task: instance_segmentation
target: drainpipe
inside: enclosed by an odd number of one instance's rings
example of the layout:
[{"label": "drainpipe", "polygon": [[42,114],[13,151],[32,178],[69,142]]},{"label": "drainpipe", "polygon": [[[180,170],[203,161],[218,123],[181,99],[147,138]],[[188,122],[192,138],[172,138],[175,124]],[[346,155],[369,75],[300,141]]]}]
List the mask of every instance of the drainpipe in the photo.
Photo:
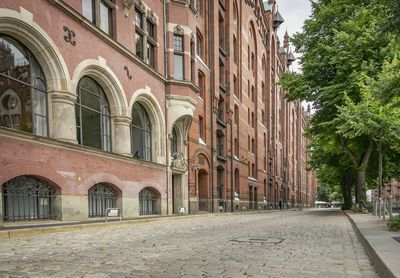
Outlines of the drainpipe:
[{"label": "drainpipe", "polygon": [[[167,216],[169,213],[169,172],[169,168],[168,161],[169,163],[168,148],[168,130],[167,126],[168,122],[167,99],[167,92],[164,93],[166,93],[164,97],[165,117],[165,139],[166,161],[166,180],[167,208],[167,212],[166,210]],[[164,74],[166,81],[168,77],[167,70],[168,69],[167,64],[168,59],[167,58],[167,23],[166,14],[167,16],[166,7],[166,0],[163,0],[163,18],[164,32],[163,36],[164,36],[163,40],[164,44]],[[165,90],[167,87],[167,82],[165,82]]]},{"label": "drainpipe", "polygon": [[232,117],[230,122],[231,132],[231,169],[231,212],[235,211],[234,210],[234,203],[233,205],[234,199],[234,173],[233,169],[234,169],[233,163],[234,157],[234,148],[237,146],[233,145],[233,128]]},{"label": "drainpipe", "polygon": [[213,53],[214,53],[213,48],[212,32],[209,31],[214,29],[211,28],[213,20],[212,19],[214,13],[211,5],[212,1],[208,0],[208,7],[211,12],[208,17],[208,47],[209,51],[208,60],[210,68],[210,84],[211,106],[211,113],[210,117],[211,123],[211,171],[210,175],[211,185],[211,212],[214,212],[214,187],[213,183],[214,179],[214,99],[215,95],[214,88],[215,84],[214,67],[214,57],[212,57]]}]

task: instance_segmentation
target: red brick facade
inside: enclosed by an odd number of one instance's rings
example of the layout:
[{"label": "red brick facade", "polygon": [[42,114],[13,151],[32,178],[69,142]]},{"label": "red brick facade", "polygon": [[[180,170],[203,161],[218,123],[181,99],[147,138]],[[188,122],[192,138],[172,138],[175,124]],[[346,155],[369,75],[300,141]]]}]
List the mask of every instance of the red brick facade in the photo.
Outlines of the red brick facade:
[{"label": "red brick facade", "polygon": [[[124,217],[134,217],[141,214],[195,213],[205,211],[277,208],[280,202],[289,206],[312,204],[316,193],[315,173],[306,171],[308,155],[306,151],[307,142],[304,136],[307,115],[299,102],[288,103],[284,98],[284,92],[276,84],[282,74],[288,70],[292,57],[289,52],[287,36],[281,45],[275,31],[281,21],[276,4],[269,2],[241,0],[198,1],[94,0],[38,0],[34,1],[7,0],[0,2],[0,39],[5,42],[4,53],[14,50],[12,41],[24,47],[28,56],[39,64],[45,77],[48,132],[46,136],[15,129],[6,124],[0,124],[0,185],[11,184],[16,177],[29,176],[49,184],[55,189],[55,196],[52,200],[52,217],[62,220],[87,220],[91,198],[89,192],[95,184],[105,184],[117,192],[113,205],[121,209]],[[103,136],[100,141],[110,140],[111,150],[94,148],[79,142],[77,124],[83,116],[75,113],[83,77],[89,77],[103,91],[110,110],[110,139],[105,139],[103,118],[99,119]],[[148,120],[141,143],[135,142],[135,118],[132,111],[140,103]],[[13,207],[9,189],[3,186],[1,219],[9,220],[6,216]],[[15,82],[6,71],[1,71],[0,97]],[[137,145],[149,154],[145,156],[135,151]],[[16,62],[6,69],[16,70],[19,66]]]}]

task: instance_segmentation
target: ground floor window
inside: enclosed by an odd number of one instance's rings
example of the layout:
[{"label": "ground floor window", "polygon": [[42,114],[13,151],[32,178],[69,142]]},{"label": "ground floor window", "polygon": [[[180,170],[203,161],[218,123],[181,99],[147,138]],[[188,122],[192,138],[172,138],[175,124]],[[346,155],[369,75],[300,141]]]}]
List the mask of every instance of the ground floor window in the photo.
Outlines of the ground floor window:
[{"label": "ground floor window", "polygon": [[140,215],[149,215],[160,214],[160,198],[159,193],[154,190],[149,188],[144,188],[139,194],[140,211]]},{"label": "ground floor window", "polygon": [[31,220],[38,219],[49,219],[54,218],[54,213],[52,207],[55,196],[55,188],[46,182],[30,176],[19,176],[3,184],[2,189],[4,220],[9,221]]},{"label": "ground floor window", "polygon": [[118,194],[116,190],[110,185],[102,183],[98,183],[92,187],[89,191],[89,197],[88,195],[89,203],[89,217],[105,217],[105,210],[108,208],[117,208],[117,200]]}]

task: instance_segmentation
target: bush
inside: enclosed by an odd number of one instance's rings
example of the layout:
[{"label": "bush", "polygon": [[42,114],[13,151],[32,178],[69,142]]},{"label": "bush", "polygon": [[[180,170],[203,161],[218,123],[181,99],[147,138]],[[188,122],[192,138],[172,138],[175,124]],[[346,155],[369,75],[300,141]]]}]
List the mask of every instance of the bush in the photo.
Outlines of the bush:
[{"label": "bush", "polygon": [[387,227],[388,225],[389,230],[394,231],[399,231],[400,229],[400,215],[396,216],[394,216],[390,217],[387,223]]}]

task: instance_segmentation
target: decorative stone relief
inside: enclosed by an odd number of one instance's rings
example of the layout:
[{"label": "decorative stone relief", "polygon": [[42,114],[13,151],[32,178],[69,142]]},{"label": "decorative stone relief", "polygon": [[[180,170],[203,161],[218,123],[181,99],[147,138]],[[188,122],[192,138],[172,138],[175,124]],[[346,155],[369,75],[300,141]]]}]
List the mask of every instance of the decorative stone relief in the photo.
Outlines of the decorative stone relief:
[{"label": "decorative stone relief", "polygon": [[174,29],[174,33],[180,35],[184,35],[184,30],[182,26],[180,25],[176,25]]},{"label": "decorative stone relief", "polygon": [[178,153],[174,153],[172,156],[173,159],[171,163],[171,168],[181,171],[186,172],[187,168],[187,164],[182,153],[176,152]]},{"label": "decorative stone relief", "polygon": [[124,0],[124,13],[125,17],[128,17],[129,15],[130,8],[131,8],[133,4],[133,0]]},{"label": "decorative stone relief", "polygon": [[154,23],[157,23],[157,19],[153,11],[152,10],[148,10],[147,13],[147,18]]},{"label": "decorative stone relief", "polygon": [[146,9],[144,4],[142,0],[136,0],[136,4],[137,8],[141,10],[141,11],[145,11]]}]

